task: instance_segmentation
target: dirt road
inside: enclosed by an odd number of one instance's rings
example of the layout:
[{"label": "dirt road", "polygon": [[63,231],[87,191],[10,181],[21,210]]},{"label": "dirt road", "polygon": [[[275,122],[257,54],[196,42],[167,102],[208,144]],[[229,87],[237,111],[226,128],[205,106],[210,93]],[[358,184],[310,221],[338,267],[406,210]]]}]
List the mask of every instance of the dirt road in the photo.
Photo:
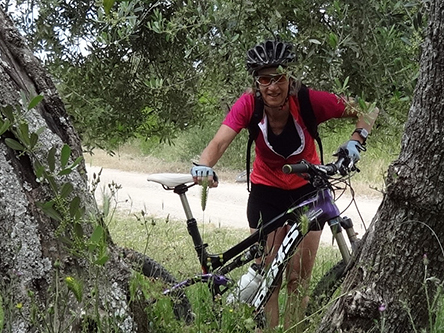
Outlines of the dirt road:
[{"label": "dirt road", "polygon": [[[131,213],[140,213],[142,209],[149,215],[160,217],[168,217],[184,221],[185,217],[179,197],[171,191],[164,190],[160,184],[146,181],[148,175],[134,172],[128,172],[112,169],[103,169],[101,176],[101,182],[96,194],[99,204],[102,190],[107,189],[107,185],[113,182],[122,186],[118,193],[118,207],[120,211]],[[222,227],[248,229],[246,218],[246,206],[248,195],[245,183],[223,182],[216,188],[210,189],[206,209],[203,213],[201,206],[201,187],[197,186],[190,188],[187,194],[191,210],[198,222],[209,223]],[[357,197],[356,202],[357,208],[353,202],[343,215],[349,216],[354,221],[355,229],[361,236],[364,232],[364,226],[358,213],[358,208],[367,228],[380,205],[381,199],[376,198]],[[343,197],[337,203],[340,209],[344,210],[349,206],[351,201],[350,197]],[[331,234],[328,228],[324,228],[322,242],[331,243]],[[88,173],[89,177],[99,172],[100,167],[88,167]]]}]

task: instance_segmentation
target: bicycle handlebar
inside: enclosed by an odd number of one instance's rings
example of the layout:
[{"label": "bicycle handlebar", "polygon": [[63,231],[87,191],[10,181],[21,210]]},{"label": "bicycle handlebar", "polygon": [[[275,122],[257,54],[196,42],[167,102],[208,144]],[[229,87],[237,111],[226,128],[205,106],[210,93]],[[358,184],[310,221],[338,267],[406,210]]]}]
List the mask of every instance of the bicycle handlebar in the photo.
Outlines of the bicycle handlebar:
[{"label": "bicycle handlebar", "polygon": [[334,155],[338,157],[336,162],[323,165],[319,165],[313,164],[304,160],[299,163],[295,164],[287,164],[282,167],[282,171],[287,174],[308,174],[312,178],[317,176],[325,179],[329,176],[333,176],[339,174],[343,176],[347,175],[351,171],[359,171],[354,164],[350,159],[346,150],[341,149]]},{"label": "bicycle handlebar", "polygon": [[304,160],[299,163],[295,164],[287,164],[283,166],[282,171],[287,174],[318,174],[331,176],[344,171],[344,164],[343,166],[344,159],[340,158],[337,162],[324,165],[318,165],[312,164]]},{"label": "bicycle handlebar", "polygon": [[303,162],[301,162],[297,164],[287,164],[282,167],[282,171],[286,174],[298,174],[307,173],[309,170],[309,166]]}]

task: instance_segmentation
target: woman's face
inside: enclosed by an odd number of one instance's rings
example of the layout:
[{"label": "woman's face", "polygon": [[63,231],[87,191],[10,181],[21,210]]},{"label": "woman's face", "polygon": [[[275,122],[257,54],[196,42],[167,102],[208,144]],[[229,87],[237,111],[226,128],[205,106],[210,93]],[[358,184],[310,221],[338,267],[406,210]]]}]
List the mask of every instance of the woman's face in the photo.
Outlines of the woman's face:
[{"label": "woman's face", "polygon": [[258,84],[264,103],[270,107],[281,107],[285,103],[288,96],[289,83],[286,75],[281,73],[277,73],[277,68],[267,68],[258,72],[258,73],[255,77],[255,79]]}]

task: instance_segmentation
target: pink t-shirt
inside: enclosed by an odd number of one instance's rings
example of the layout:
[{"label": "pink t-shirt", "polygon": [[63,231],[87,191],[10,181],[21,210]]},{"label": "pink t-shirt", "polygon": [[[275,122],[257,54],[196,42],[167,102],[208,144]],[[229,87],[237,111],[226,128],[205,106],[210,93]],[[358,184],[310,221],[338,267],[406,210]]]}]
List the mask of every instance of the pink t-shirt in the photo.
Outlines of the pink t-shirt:
[{"label": "pink t-shirt", "polygon": [[[283,165],[297,163],[304,159],[312,163],[319,164],[320,160],[316,151],[315,141],[309,133],[300,115],[298,99],[295,96],[290,99],[290,111],[293,117],[296,129],[301,139],[301,146],[289,156],[285,157],[275,152],[272,148],[267,139],[267,117],[265,114],[259,125],[260,130],[255,145],[255,159],[253,165],[253,171],[251,175],[251,182],[255,184],[260,184],[285,189],[295,189],[307,184],[307,181],[295,174],[283,174],[282,169]],[[339,118],[343,115],[345,106],[342,98],[330,93],[322,91],[309,90],[309,95],[312,107],[318,124],[332,118]],[[238,133],[244,128],[247,128],[253,113],[254,105],[254,95],[251,93],[244,93],[235,103],[226,117],[223,123],[231,128]]]}]

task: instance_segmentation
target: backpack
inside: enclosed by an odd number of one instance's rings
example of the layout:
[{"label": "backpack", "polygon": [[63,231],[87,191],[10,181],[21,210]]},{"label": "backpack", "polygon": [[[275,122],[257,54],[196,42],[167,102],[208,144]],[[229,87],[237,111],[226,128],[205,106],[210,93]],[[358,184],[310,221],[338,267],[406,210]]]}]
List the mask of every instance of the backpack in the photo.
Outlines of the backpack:
[{"label": "backpack", "polygon": [[[298,98],[300,109],[300,113],[304,123],[310,135],[314,138],[318,145],[322,164],[323,164],[323,154],[322,143],[319,135],[317,122],[309,97],[309,89],[302,83],[298,93]],[[256,139],[259,133],[259,124],[263,117],[264,103],[259,94],[254,96],[254,110],[248,126],[249,136],[247,145],[246,160],[246,172],[247,188],[250,192],[250,174],[251,152],[251,148],[252,144]]]}]

